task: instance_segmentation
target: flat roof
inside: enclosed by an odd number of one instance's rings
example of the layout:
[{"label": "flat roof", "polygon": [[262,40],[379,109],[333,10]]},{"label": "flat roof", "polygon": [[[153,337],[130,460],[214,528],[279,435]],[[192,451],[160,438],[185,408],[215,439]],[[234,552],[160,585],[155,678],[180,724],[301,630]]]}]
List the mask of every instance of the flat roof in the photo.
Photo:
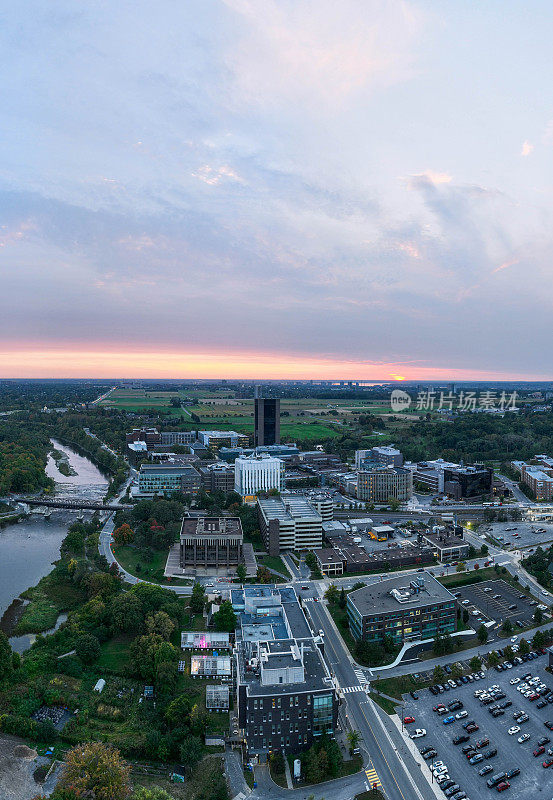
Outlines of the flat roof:
[{"label": "flat roof", "polygon": [[169,473],[174,474],[188,474],[191,472],[199,475],[192,465],[188,464],[180,464],[176,465],[172,464],[142,464],[140,468],[140,474],[150,473],[157,474],[165,474]]},{"label": "flat roof", "polygon": [[276,519],[282,520],[309,519],[322,524],[322,517],[305,497],[289,495],[279,497],[258,498],[258,505],[263,515],[267,520]]},{"label": "flat roof", "polygon": [[[418,574],[410,581],[409,576],[396,576],[371,584],[352,592],[348,596],[348,603],[352,604],[362,616],[395,611],[414,609],[431,604],[455,601],[454,595],[426,571]],[[399,602],[389,593],[393,590],[409,589],[410,582],[415,580],[424,581],[421,591],[411,595],[412,599],[405,602]]]},{"label": "flat roof", "polygon": [[441,548],[451,548],[463,546],[469,546],[467,542],[461,537],[453,535],[442,535],[435,533],[427,533],[422,536],[434,546]]}]

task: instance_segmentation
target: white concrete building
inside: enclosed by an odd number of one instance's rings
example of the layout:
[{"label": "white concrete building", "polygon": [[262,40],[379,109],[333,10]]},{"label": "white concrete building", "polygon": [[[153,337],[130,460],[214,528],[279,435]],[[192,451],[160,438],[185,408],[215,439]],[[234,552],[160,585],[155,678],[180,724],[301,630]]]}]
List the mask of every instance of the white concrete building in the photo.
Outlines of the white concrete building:
[{"label": "white concrete building", "polygon": [[283,487],[285,466],[283,460],[262,453],[258,455],[241,456],[235,460],[235,491],[243,497],[254,497],[261,492],[268,492],[275,489],[280,492]]}]

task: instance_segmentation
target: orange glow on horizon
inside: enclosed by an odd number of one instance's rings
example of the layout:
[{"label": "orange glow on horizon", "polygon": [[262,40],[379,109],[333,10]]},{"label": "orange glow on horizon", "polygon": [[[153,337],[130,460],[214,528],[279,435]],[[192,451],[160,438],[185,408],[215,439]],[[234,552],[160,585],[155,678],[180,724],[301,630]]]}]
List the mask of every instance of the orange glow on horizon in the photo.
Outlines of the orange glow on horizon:
[{"label": "orange glow on horizon", "polygon": [[385,382],[415,380],[449,381],[454,380],[548,380],[551,376],[525,375],[459,368],[433,367],[418,362],[379,362],[364,360],[343,360],[333,357],[270,353],[224,352],[192,352],[184,353],[149,350],[126,350],[122,347],[115,350],[54,348],[40,349],[35,346],[0,352],[0,375],[5,378],[127,378],[222,379],[309,379],[381,381]]}]

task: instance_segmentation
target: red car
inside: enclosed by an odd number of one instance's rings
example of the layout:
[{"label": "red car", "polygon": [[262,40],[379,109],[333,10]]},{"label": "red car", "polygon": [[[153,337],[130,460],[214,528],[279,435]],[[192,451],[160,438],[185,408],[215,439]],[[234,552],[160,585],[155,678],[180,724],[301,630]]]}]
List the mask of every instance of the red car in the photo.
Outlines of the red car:
[{"label": "red car", "polygon": [[433,711],[436,712],[440,709],[445,708],[444,704],[442,703],[439,704],[433,707]]},{"label": "red car", "polygon": [[547,758],[542,764],[543,768],[547,768],[553,765],[553,758]]},{"label": "red car", "polygon": [[545,752],[545,747],[541,746],[537,748],[533,751],[533,752],[534,757],[537,757],[541,755]]},{"label": "red car", "polygon": [[530,695],[528,699],[532,702],[539,698],[539,694],[535,693],[531,695]]},{"label": "red car", "polygon": [[498,784],[496,788],[498,792],[502,792],[510,787],[510,783],[507,781],[503,781]]},{"label": "red car", "polygon": [[415,722],[415,718],[412,716],[405,716],[403,722],[404,720],[404,724],[408,724],[413,723]]}]

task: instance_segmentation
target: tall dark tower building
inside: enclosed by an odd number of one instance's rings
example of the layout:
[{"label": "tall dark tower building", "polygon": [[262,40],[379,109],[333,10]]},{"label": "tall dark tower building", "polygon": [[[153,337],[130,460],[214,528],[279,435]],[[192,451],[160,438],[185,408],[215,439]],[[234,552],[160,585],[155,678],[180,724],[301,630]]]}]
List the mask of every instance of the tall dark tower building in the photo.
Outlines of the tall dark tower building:
[{"label": "tall dark tower building", "polygon": [[257,386],[254,401],[255,406],[254,411],[254,446],[257,447],[265,445],[280,444],[280,400],[271,398],[261,398],[257,396]]}]

